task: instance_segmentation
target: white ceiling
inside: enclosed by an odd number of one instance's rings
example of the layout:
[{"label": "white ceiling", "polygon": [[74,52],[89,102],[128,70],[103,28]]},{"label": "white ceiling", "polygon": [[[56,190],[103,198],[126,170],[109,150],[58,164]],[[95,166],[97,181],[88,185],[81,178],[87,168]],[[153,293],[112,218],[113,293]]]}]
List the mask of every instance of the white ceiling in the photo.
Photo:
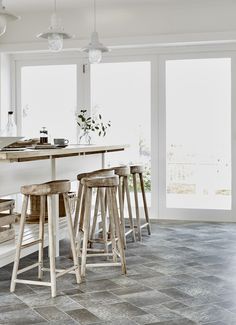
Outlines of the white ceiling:
[{"label": "white ceiling", "polygon": [[[166,5],[175,4],[180,5],[187,4],[185,5],[192,4],[200,4],[208,2],[212,2],[213,4],[221,2],[230,2],[230,1],[234,2],[236,0],[97,0],[97,6],[105,7],[107,8],[116,6],[120,6],[125,7],[125,6],[146,5]],[[8,10],[12,10],[18,12],[26,12],[49,11],[52,9],[54,0],[3,0],[4,5],[6,6]],[[92,3],[92,0],[57,0],[58,6],[58,10],[68,10],[83,7],[91,7]]]},{"label": "white ceiling", "polygon": [[[3,0],[4,5],[6,6],[8,10],[12,10],[20,12],[45,11],[51,10],[53,6],[53,0]],[[109,7],[109,6],[120,5],[124,6],[125,5],[134,5],[143,4],[147,5],[150,4],[154,4],[162,2],[172,2],[176,0],[97,0],[97,5]],[[58,10],[67,10],[82,7],[87,7],[92,5],[92,0],[57,0]]]}]

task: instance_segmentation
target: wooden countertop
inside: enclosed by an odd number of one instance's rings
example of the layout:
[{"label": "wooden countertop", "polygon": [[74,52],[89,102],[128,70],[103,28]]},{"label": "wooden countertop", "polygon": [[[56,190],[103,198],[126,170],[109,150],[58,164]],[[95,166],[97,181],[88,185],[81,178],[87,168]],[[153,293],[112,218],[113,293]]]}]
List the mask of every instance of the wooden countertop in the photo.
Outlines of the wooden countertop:
[{"label": "wooden countertop", "polygon": [[23,162],[27,161],[40,160],[54,158],[59,158],[75,156],[94,154],[104,153],[108,152],[123,151],[130,146],[126,144],[124,145],[71,145],[65,148],[51,149],[43,149],[39,150],[29,149],[22,151],[12,151],[8,152],[0,151],[0,161],[17,162]]}]

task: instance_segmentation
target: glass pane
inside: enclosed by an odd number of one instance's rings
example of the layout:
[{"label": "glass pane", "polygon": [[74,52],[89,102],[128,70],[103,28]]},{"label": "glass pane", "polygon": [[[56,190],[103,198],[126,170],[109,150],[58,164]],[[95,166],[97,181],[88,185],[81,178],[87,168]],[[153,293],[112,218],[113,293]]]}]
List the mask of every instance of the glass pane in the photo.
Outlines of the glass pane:
[{"label": "glass pane", "polygon": [[[91,66],[91,94],[93,113],[101,113],[105,121],[111,120],[112,125],[106,137],[103,141],[113,143],[117,143],[130,144],[130,148],[125,151],[119,163],[123,164],[140,162],[146,165],[145,181],[146,189],[149,193],[151,188],[150,167],[150,118],[151,96],[151,66],[150,62],[126,62],[122,63],[104,63]],[[117,157],[113,154],[109,156],[109,165],[117,164]]]},{"label": "glass pane", "polygon": [[53,138],[66,138],[72,143],[76,143],[76,121],[75,114],[77,102],[77,69],[76,65],[53,65],[43,66],[31,66],[23,67],[21,73],[21,92],[22,114],[22,134],[28,138],[39,137],[39,131],[43,126],[47,127],[49,134],[53,140]]},{"label": "glass pane", "polygon": [[231,209],[231,58],[211,58],[207,59],[177,60],[167,61],[166,66],[166,145],[167,163],[166,186],[167,208],[227,209]]}]

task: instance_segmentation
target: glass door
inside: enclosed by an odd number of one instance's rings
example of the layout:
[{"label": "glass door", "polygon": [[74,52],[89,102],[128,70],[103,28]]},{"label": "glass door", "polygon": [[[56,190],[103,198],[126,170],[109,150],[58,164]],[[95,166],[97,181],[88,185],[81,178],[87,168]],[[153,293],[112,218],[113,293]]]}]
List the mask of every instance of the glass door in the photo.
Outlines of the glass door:
[{"label": "glass door", "polygon": [[232,65],[230,57],[187,57],[183,58],[173,58],[162,60],[162,74],[164,78],[165,88],[162,95],[161,112],[161,117],[164,127],[161,135],[161,147],[162,153],[165,158],[161,163],[160,191],[160,217],[169,218],[203,220],[222,220],[231,214],[232,206],[231,137],[231,77]]},{"label": "glass door", "polygon": [[[129,148],[123,153],[112,154],[107,157],[107,166],[113,166],[121,164],[132,164],[141,163],[145,165],[145,170],[144,177],[148,203],[149,207],[151,206],[151,62],[148,60],[129,59],[125,60],[114,59],[111,61],[95,65],[91,65],[90,70],[91,94],[91,105],[93,114],[101,114],[105,121],[111,121],[111,128],[109,129],[105,138],[95,140],[113,144],[128,144]],[[130,189],[133,190],[132,185],[130,181]]]}]

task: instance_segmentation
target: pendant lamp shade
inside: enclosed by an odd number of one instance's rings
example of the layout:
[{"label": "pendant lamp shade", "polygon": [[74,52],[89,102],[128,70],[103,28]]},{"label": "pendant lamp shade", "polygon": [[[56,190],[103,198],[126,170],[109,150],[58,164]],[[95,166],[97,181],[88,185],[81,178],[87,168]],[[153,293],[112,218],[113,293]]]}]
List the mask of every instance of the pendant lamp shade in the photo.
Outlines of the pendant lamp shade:
[{"label": "pendant lamp shade", "polygon": [[99,37],[98,33],[96,29],[96,0],[94,0],[94,30],[91,35],[91,40],[87,47],[83,48],[82,51],[88,53],[89,62],[92,64],[100,63],[102,59],[102,54],[106,52],[107,52],[111,51],[99,41]]},{"label": "pendant lamp shade", "polygon": [[3,5],[3,0],[0,0],[0,36],[4,34],[6,32],[7,24],[10,22],[15,21],[20,19],[20,17],[6,10],[4,6]]},{"label": "pendant lamp shade", "polygon": [[51,16],[51,23],[49,27],[48,31],[39,34],[37,37],[42,39],[46,39],[48,42],[48,47],[50,51],[57,52],[61,51],[63,48],[64,39],[68,39],[72,38],[72,36],[64,31],[64,27],[62,25],[61,20],[57,15],[57,13],[56,0],[54,2],[54,11]]}]

